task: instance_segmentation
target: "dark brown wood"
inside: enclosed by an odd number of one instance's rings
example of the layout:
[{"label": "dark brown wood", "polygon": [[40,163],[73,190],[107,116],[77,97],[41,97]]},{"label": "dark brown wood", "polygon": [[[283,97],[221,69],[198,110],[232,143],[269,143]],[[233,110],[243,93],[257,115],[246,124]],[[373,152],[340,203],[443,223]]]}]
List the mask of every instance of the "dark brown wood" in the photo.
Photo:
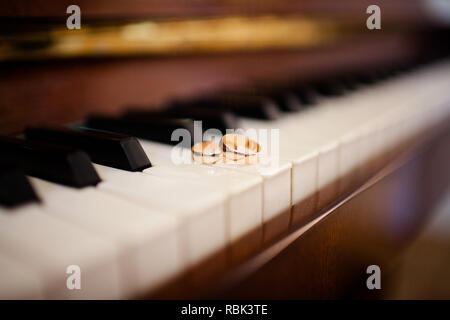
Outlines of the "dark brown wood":
[{"label": "dark brown wood", "polygon": [[291,220],[291,208],[288,208],[279,214],[274,218],[266,222],[263,226],[263,243],[270,243],[285,233],[289,229]]}]

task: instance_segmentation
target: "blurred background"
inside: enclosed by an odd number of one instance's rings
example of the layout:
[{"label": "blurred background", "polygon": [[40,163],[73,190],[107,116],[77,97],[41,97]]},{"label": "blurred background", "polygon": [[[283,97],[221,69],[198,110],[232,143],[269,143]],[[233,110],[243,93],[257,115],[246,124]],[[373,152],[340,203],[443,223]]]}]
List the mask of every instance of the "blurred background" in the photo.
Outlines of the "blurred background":
[{"label": "blurred background", "polygon": [[447,195],[441,200],[431,218],[420,235],[406,250],[399,258],[400,261],[399,268],[396,272],[397,276],[392,285],[385,294],[384,298],[389,299],[450,299],[450,279],[448,272],[450,265],[450,192],[447,192]]},{"label": "blurred background", "polygon": [[[0,81],[1,133],[21,132],[25,123],[23,119],[33,119],[37,122],[58,123],[77,120],[92,112],[118,113],[127,105],[160,107],[169,99],[183,99],[219,89],[256,82],[299,81],[303,79],[336,74],[342,71],[348,73],[413,61],[444,53],[448,49],[447,34],[449,5],[446,0],[378,1],[355,0],[249,1],[217,0],[173,1],[144,0],[117,1],[78,1],[77,5],[81,8],[81,30],[67,30],[66,21],[71,14],[65,13],[71,1],[13,1],[1,0],[0,5]],[[381,6],[382,30],[367,30],[367,8],[371,3]],[[64,104],[65,109],[51,107]]]}]

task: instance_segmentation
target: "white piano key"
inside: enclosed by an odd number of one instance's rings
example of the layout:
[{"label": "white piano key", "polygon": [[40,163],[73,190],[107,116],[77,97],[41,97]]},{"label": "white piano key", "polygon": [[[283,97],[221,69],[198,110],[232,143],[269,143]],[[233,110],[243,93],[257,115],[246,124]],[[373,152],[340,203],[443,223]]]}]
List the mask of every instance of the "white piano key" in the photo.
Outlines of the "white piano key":
[{"label": "white piano key", "polygon": [[333,200],[337,197],[337,185],[332,185],[338,180],[339,168],[339,143],[336,141],[331,141],[330,143],[324,146],[319,149],[318,164],[317,182],[318,194],[318,206],[321,207],[326,204]]},{"label": "white piano key", "polygon": [[183,182],[167,177],[154,176],[140,172],[130,172],[98,165],[94,165],[103,181],[97,185],[99,189],[147,206],[154,209],[174,216],[180,225],[181,248],[180,249],[183,254],[183,265],[189,267],[225,247],[226,243],[226,195],[198,183],[190,181]]},{"label": "white piano key", "polygon": [[350,174],[356,170],[360,162],[360,147],[359,140],[360,136],[354,131],[343,135],[340,140],[339,161],[339,177],[345,177]]},{"label": "white piano key", "polygon": [[[240,164],[236,164],[229,161],[212,165],[212,167],[220,167],[229,170],[237,171],[262,177],[263,181],[263,194],[262,221],[267,227],[264,234],[265,240],[269,240],[288,230],[290,221],[291,195],[291,163],[285,160],[266,160],[262,155],[258,163]],[[275,222],[274,219],[278,219],[275,227],[270,226]]]},{"label": "white piano key", "polygon": [[292,214],[292,224],[294,225],[308,218],[308,215],[312,213],[315,209],[316,201],[317,183],[318,151],[314,151],[302,157],[292,160],[292,203],[293,207]]},{"label": "white piano key", "polygon": [[38,274],[28,267],[4,255],[0,254],[0,299],[5,300],[14,300],[18,299],[22,300],[37,299],[43,299],[43,284]]},{"label": "white piano key", "polygon": [[235,241],[247,233],[260,227],[262,223],[262,210],[263,202],[262,177],[245,173],[232,171],[215,166],[209,166],[193,163],[190,151],[188,153],[184,163],[179,164],[171,158],[172,150],[172,146],[145,140],[140,140],[141,145],[150,158],[153,166],[143,171],[145,173],[158,176],[174,178],[182,183],[191,181],[195,181],[213,189],[227,194],[228,224],[226,228],[228,232],[227,237],[230,242]]},{"label": "white piano key", "polygon": [[[34,271],[38,273],[44,287],[43,297],[53,299],[116,299],[120,297],[119,288],[119,273],[117,261],[118,257],[114,247],[107,242],[59,219],[50,216],[42,211],[38,204],[34,204],[9,210],[0,209],[0,254],[8,256],[24,264]],[[70,275],[65,272],[70,265],[78,265],[81,270],[81,289],[67,289],[67,280]]]},{"label": "white piano key", "polygon": [[137,205],[130,201],[101,191],[94,187],[75,189],[30,177],[30,182],[43,201],[41,207],[48,213],[77,226],[114,244],[119,254],[121,296],[127,298],[136,296],[154,288],[177,275],[181,270],[181,253],[179,249],[179,243],[176,220],[173,216],[156,211],[144,206]]}]

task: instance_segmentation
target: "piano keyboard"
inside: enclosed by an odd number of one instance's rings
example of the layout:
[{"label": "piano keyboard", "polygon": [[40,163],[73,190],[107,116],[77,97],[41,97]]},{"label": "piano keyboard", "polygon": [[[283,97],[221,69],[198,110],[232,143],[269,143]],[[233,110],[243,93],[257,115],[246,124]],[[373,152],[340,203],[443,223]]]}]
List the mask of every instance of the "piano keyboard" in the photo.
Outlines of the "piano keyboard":
[{"label": "piano keyboard", "polygon": [[[176,164],[172,161],[172,146],[168,143],[173,129],[180,127],[192,130],[192,121],[182,112],[177,111],[154,115],[144,112],[131,112],[119,118],[94,117],[77,126],[77,130],[62,128],[27,128],[23,140],[14,138],[0,138],[0,144],[9,160],[20,168],[13,171],[2,165],[0,203],[0,298],[58,298],[67,299],[90,298],[125,298],[136,297],[155,289],[220,251],[228,248],[254,230],[262,230],[252,252],[312,218],[313,214],[363,182],[402,149],[406,143],[436,126],[450,114],[450,62],[440,62],[393,75],[378,75],[375,83],[367,84],[353,78],[343,78],[337,84],[332,82],[292,87],[288,93],[265,96],[242,91],[221,93],[203,100],[174,103],[202,121],[207,128],[279,129],[279,143],[265,145],[269,154],[279,149],[279,160],[244,165],[231,163],[209,164],[188,163]],[[81,290],[68,290],[66,268],[72,264],[81,268]],[[223,264],[236,263],[230,256]]]}]

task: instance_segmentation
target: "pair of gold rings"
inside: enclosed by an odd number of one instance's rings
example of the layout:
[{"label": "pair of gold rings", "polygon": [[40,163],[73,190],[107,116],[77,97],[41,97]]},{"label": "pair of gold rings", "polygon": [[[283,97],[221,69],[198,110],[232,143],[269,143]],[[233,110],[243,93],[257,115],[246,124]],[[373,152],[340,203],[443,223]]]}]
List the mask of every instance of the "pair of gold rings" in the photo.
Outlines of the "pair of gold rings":
[{"label": "pair of gold rings", "polygon": [[257,163],[259,160],[260,145],[255,141],[243,135],[237,134],[228,134],[223,136],[219,142],[211,141],[200,142],[195,144],[192,148],[192,155],[195,162],[206,164],[227,163],[250,164]]}]

